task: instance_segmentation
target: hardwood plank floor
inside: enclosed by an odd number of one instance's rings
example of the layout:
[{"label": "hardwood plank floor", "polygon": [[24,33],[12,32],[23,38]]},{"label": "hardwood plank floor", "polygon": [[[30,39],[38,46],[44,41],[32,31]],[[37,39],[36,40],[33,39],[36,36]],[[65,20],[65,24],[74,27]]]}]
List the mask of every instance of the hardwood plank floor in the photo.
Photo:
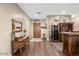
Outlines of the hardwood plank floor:
[{"label": "hardwood plank floor", "polygon": [[63,51],[62,53],[63,45],[63,44],[59,42],[52,42],[45,41],[41,42],[32,42],[30,43],[30,47],[24,51],[23,57],[24,56],[63,56]]}]

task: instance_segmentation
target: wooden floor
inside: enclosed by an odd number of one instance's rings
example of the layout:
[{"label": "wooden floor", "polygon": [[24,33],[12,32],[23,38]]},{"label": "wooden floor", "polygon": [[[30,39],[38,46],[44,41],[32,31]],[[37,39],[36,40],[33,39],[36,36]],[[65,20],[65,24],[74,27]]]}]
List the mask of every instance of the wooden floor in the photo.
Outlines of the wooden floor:
[{"label": "wooden floor", "polygon": [[23,56],[63,56],[62,47],[63,49],[63,44],[62,43],[52,42],[54,43],[50,42],[45,41],[41,42],[32,42],[30,43],[30,47],[24,51]]}]

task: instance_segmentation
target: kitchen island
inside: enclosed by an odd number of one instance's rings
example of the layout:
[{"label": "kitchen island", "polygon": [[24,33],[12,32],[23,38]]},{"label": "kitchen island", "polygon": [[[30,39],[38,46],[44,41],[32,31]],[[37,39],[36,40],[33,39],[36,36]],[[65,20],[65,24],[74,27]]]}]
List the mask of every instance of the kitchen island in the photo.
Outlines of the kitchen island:
[{"label": "kitchen island", "polygon": [[62,32],[63,34],[63,53],[68,56],[74,56],[79,55],[79,32],[74,32],[76,31],[72,32]]}]

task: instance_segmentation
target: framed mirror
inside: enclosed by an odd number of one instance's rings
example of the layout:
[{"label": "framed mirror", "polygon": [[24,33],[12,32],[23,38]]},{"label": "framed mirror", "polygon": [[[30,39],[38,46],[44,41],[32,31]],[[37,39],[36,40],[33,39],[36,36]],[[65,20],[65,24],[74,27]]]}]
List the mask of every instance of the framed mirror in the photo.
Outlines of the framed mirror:
[{"label": "framed mirror", "polygon": [[22,22],[17,21],[13,19],[12,20],[12,32],[21,32],[22,30]]}]

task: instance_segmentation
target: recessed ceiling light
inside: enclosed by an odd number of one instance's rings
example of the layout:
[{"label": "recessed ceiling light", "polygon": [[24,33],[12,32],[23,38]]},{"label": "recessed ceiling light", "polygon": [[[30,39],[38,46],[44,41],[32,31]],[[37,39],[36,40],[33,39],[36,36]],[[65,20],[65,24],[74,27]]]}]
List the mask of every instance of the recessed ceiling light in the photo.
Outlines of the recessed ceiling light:
[{"label": "recessed ceiling light", "polygon": [[77,17],[77,15],[73,15],[70,17]]},{"label": "recessed ceiling light", "polygon": [[62,11],[62,14],[66,14],[66,11]]},{"label": "recessed ceiling light", "polygon": [[35,14],[35,17],[38,17],[38,14]]},{"label": "recessed ceiling light", "polygon": [[42,12],[37,12],[35,15],[35,17],[38,17],[41,13]]}]

